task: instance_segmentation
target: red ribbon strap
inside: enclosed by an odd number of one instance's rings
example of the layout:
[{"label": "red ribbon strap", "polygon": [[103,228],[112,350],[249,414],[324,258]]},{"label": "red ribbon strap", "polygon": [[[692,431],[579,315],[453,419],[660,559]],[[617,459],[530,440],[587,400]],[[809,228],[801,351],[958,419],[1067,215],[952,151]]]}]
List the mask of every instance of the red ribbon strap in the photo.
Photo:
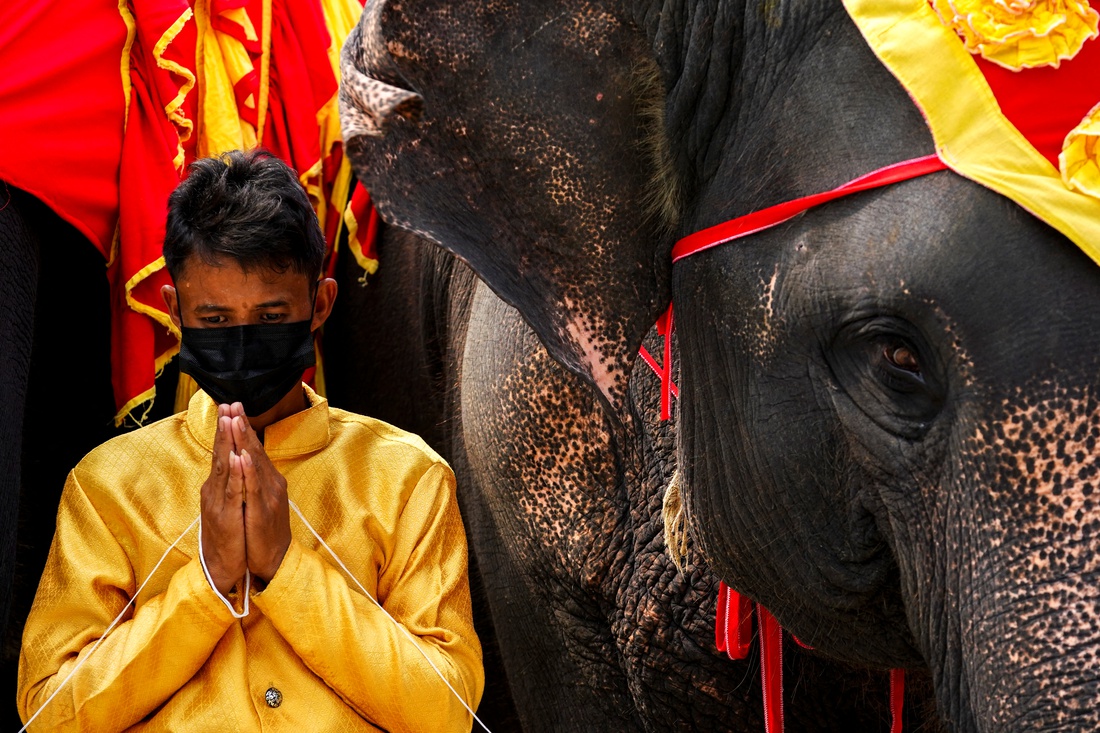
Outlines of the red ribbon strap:
[{"label": "red ribbon strap", "polygon": [[903,727],[904,689],[905,672],[904,669],[894,669],[890,671],[890,687],[891,733],[902,733]]},{"label": "red ribbon strap", "polygon": [[639,354],[643,360],[655,373],[661,379],[661,420],[668,420],[670,416],[671,397],[679,397],[679,391],[676,385],[672,380],[672,364],[671,345],[673,326],[672,303],[658,320],[656,325],[659,335],[663,337],[663,350],[664,366],[660,366],[644,345],[640,347]]},{"label": "red ribbon strap", "polygon": [[783,733],[784,726],[782,653],[782,629],[779,624],[766,608],[757,603],[756,607],[760,636],[761,674],[764,701],[765,733]]},{"label": "red ribbon strap", "polygon": [[718,606],[716,622],[716,646],[719,651],[724,651],[730,660],[738,660],[746,658],[750,649],[752,637],[752,620],[753,602],[720,581],[718,599]]},{"label": "red ribbon strap", "polygon": [[762,231],[782,223],[811,208],[847,195],[892,184],[934,172],[946,169],[946,165],[936,154],[901,162],[877,170],[846,183],[836,189],[784,202],[697,232],[682,239],[672,248],[672,259],[674,263],[686,257],[730,241]]}]

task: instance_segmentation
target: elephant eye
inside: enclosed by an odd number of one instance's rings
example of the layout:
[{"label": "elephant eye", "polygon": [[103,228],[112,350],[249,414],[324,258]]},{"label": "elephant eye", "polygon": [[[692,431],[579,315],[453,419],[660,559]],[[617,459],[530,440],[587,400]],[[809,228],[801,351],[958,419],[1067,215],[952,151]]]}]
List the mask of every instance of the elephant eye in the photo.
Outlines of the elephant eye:
[{"label": "elephant eye", "polygon": [[914,353],[908,346],[902,345],[891,345],[884,348],[884,357],[893,367],[915,374],[919,374],[921,370],[920,365]]}]

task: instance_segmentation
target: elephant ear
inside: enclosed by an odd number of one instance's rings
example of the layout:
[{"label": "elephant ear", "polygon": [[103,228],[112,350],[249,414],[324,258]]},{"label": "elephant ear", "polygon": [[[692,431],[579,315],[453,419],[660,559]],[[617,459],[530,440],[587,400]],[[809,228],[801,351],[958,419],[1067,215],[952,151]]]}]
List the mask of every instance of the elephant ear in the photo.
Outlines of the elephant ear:
[{"label": "elephant ear", "polygon": [[391,2],[372,0],[345,46],[342,60],[341,115],[348,154],[385,220],[446,247],[469,264],[502,299],[519,310],[555,359],[596,387],[614,411],[622,406],[627,380],[642,339],[668,301],[670,211],[644,202],[672,200],[668,169],[661,164],[664,86],[642,35],[611,7],[583,1],[463,3],[446,0]]}]

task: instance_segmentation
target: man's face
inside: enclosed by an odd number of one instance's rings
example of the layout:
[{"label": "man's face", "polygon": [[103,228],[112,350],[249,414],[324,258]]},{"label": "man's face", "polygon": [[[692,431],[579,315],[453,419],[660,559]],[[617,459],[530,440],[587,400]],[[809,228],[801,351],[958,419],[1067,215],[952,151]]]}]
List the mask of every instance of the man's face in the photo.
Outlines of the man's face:
[{"label": "man's face", "polygon": [[262,266],[246,271],[234,260],[225,257],[208,264],[195,255],[187,260],[174,289],[168,285],[162,290],[173,321],[177,327],[212,328],[260,324],[276,324],[297,322],[313,318],[311,329],[319,327],[330,311],[335,292],[335,282],[323,279],[317,288],[317,308],[313,309],[311,280],[308,276],[289,269],[281,273]]}]

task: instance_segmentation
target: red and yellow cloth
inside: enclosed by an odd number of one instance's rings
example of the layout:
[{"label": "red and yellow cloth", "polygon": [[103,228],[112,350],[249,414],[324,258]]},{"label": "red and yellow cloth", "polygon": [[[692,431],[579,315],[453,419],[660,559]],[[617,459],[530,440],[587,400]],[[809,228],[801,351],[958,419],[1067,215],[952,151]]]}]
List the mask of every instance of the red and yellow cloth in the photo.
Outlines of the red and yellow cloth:
[{"label": "red and yellow cloth", "polygon": [[[314,204],[331,249],[339,239],[353,175],[343,153],[336,100],[339,49],[361,13],[362,0],[97,0],[76,5],[38,0],[17,0],[0,10],[0,179],[36,195],[91,240],[107,260],[112,302],[112,370],[119,424],[130,414],[139,421],[154,395],[154,377],[178,350],[178,340],[158,291],[169,279],[161,256],[167,199],[191,159],[261,143],[296,169]],[[352,250],[365,268],[377,266],[353,241]],[[371,213],[368,206],[363,215],[364,229]]]},{"label": "red and yellow cloth", "polygon": [[938,155],[956,172],[1006,196],[1066,235],[1095,261],[1100,263],[1100,11],[1099,0],[921,0],[845,0],[845,7],[878,57],[904,86],[923,113],[933,135]]}]

